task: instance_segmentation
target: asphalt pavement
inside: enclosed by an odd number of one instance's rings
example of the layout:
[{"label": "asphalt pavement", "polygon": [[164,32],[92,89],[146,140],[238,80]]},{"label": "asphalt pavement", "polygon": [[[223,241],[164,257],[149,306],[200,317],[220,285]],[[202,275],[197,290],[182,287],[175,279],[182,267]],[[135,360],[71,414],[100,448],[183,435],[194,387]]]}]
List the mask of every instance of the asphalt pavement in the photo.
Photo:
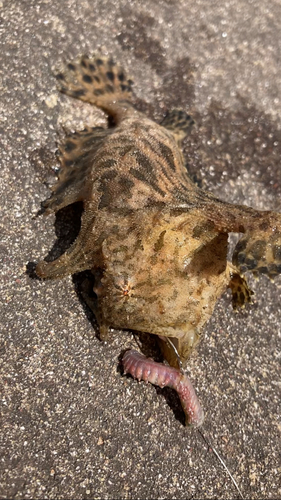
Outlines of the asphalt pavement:
[{"label": "asphalt pavement", "polygon": [[225,293],[219,300],[196,353],[191,358],[187,371],[195,386],[206,415],[201,431],[186,428],[179,401],[174,393],[122,376],[119,357],[126,348],[145,349],[154,357],[160,355],[152,338],[130,332],[113,331],[109,342],[98,340],[95,319],[81,297],[81,276],[45,282],[35,278],[34,262],[69,245],[79,224],[75,208],[57,216],[37,216],[42,201],[48,197],[58,171],[57,144],[65,130],[80,130],[85,124],[106,126],[106,118],[100,110],[58,93],[53,73],[55,68],[81,54],[107,53],[123,65],[135,80],[136,106],[158,122],[172,108],[182,108],[194,116],[195,125],[183,147],[191,176],[202,186],[229,202],[244,203],[259,209],[281,211],[281,95],[281,3],[274,1],[135,0],[1,0],[0,5],[0,93],[1,173],[0,183],[1,229],[0,252],[0,336],[1,431],[0,442],[0,497],[22,499],[237,499],[241,496],[213,449],[217,452],[232,475],[245,499],[281,499],[280,347],[281,335],[281,278],[250,280],[255,295],[253,305],[238,314],[232,310],[230,293]]}]

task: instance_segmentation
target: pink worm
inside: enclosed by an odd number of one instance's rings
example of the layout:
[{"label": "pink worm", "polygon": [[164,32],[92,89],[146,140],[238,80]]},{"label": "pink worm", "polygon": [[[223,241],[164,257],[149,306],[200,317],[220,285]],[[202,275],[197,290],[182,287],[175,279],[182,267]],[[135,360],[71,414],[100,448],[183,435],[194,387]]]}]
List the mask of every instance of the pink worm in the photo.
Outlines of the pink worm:
[{"label": "pink worm", "polygon": [[180,372],[179,370],[154,361],[150,358],[147,358],[142,354],[134,350],[129,350],[124,353],[122,360],[125,374],[129,373],[133,377],[139,380],[149,382],[162,388],[167,386],[173,388],[178,394],[184,411],[186,416],[186,424],[198,427],[203,423],[204,417],[204,413],[198,400],[191,382],[186,375]]}]

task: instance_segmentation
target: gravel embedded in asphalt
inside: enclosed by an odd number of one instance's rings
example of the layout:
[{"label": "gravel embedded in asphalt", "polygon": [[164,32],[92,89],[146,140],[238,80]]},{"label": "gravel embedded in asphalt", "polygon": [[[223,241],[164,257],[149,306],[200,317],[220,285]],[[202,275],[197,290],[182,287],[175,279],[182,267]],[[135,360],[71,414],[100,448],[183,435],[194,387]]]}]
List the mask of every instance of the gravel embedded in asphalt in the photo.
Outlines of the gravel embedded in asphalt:
[{"label": "gravel embedded in asphalt", "polygon": [[[238,492],[215,455],[198,432],[185,428],[179,402],[174,393],[123,377],[120,371],[120,354],[128,347],[139,349],[138,337],[130,332],[113,331],[111,342],[103,343],[98,340],[95,320],[81,299],[79,277],[45,282],[32,278],[32,264],[47,255],[58,237],[65,236],[66,245],[73,236],[69,228],[73,212],[64,213],[61,218],[36,216],[42,201],[48,197],[58,168],[56,157],[57,142],[65,130],[82,129],[84,124],[105,126],[106,120],[101,111],[57,93],[53,69],[81,54],[99,52],[112,55],[134,77],[138,108],[159,121],[168,109],[180,107],[191,113],[197,123],[183,146],[190,173],[204,187],[229,202],[245,203],[261,210],[280,210],[281,180],[281,98],[280,29],[281,5],[274,1],[160,1],[59,0],[4,0],[0,2],[1,56],[0,76],[1,86],[1,238],[0,242],[1,346],[0,381],[1,385],[0,498],[53,499],[118,498],[239,499]],[[234,314],[228,292],[221,298],[205,331],[202,342],[189,363],[188,372],[195,385],[206,416],[202,432],[219,453],[237,482],[246,499],[281,498],[280,429],[280,309],[281,277],[272,283],[264,276],[257,282],[250,280],[255,293],[254,304],[240,313]],[[141,340],[155,354],[154,340],[142,335]]]}]

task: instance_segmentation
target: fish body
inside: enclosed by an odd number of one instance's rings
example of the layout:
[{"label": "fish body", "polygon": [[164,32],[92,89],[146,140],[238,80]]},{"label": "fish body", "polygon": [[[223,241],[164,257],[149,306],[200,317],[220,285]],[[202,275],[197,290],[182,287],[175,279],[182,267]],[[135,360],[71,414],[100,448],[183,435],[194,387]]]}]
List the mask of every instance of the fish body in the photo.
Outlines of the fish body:
[{"label": "fish body", "polygon": [[[102,338],[106,338],[110,328],[132,329],[157,335],[165,357],[172,366],[177,368],[188,359],[214,309],[217,300],[228,287],[232,290],[233,308],[242,307],[251,300],[252,293],[244,276],[245,271],[267,274],[271,279],[281,272],[281,215],[274,212],[260,212],[249,207],[230,204],[201,189],[189,177],[181,150],[182,141],[193,125],[193,119],[184,111],[173,109],[159,125],[135,109],[133,105],[132,82],[120,67],[110,59],[100,57],[90,58],[84,56],[68,65],[57,77],[61,91],[68,95],[88,102],[102,109],[108,116],[113,126],[88,128],[67,136],[60,148],[61,171],[51,197],[42,205],[46,213],[53,212],[79,201],[83,203],[83,211],[79,235],[71,247],[61,256],[53,262],[40,261],[35,271],[41,278],[57,278],[90,269],[95,277],[96,303],[94,307]],[[234,250],[232,262],[227,262],[228,236],[230,232],[244,233]]]}]

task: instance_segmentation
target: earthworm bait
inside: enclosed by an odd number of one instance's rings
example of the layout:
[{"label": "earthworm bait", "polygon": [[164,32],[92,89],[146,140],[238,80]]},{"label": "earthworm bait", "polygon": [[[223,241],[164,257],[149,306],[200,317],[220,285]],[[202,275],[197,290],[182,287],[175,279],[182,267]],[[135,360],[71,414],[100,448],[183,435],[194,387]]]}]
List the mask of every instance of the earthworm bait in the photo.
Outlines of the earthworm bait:
[{"label": "earthworm bait", "polygon": [[134,378],[148,382],[149,382],[162,388],[165,387],[169,387],[175,390],[178,394],[184,411],[186,416],[186,424],[198,427],[203,424],[204,414],[191,382],[187,376],[179,371],[178,369],[167,366],[161,363],[156,362],[140,353],[134,350],[129,350],[125,352],[122,360],[125,374],[129,374]]}]

